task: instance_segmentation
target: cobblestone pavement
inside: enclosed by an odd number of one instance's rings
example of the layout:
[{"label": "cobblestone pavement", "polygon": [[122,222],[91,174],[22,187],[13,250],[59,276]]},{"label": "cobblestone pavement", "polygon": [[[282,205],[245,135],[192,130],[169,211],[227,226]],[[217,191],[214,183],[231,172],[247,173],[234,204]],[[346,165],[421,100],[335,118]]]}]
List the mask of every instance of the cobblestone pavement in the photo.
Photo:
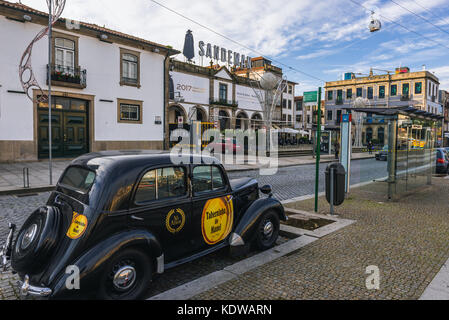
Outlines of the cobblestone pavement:
[{"label": "cobblestone pavement", "polygon": [[[8,223],[11,222],[17,225],[18,229],[22,225],[34,209],[46,203],[49,193],[44,193],[33,196],[20,197],[12,196],[0,196],[0,245],[5,240],[8,233]],[[0,271],[0,300],[14,300],[20,298],[18,289],[16,285],[17,280],[19,280],[18,276],[7,272]]]},{"label": "cobblestone pavement", "polygon": [[[279,168],[275,175],[267,176],[260,175],[259,171],[255,171],[233,172],[229,173],[229,179],[249,176],[258,180],[260,186],[267,184],[272,185],[274,196],[281,200],[286,200],[306,195],[314,194],[315,190],[315,165],[303,165],[297,166]],[[387,166],[386,162],[373,159],[368,159],[364,160],[351,161],[351,185],[357,184],[382,178],[387,176]],[[323,192],[325,186],[324,181],[327,164],[321,164],[319,176],[319,192]]]},{"label": "cobblestone pavement", "polygon": [[[296,252],[253,270],[237,278],[194,297],[195,300],[250,299],[265,299],[269,300],[288,299],[418,299],[449,257],[449,179],[434,178],[432,186],[414,194],[404,197],[398,202],[383,203],[366,199],[355,191],[347,201],[336,210],[340,217],[356,220],[354,224],[312,243]],[[380,273],[380,290],[370,290],[366,289],[366,268],[371,265],[378,266]],[[314,206],[313,199],[296,204],[297,209],[312,211]],[[319,204],[322,213],[327,213],[328,205],[321,198]]]}]

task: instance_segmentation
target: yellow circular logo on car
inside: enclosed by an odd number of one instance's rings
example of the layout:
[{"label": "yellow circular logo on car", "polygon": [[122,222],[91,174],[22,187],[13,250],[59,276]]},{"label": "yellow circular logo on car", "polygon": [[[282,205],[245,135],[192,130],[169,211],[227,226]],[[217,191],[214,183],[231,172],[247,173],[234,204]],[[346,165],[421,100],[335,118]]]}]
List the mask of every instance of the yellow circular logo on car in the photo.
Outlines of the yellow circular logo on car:
[{"label": "yellow circular logo on car", "polygon": [[231,195],[226,197],[218,198],[209,200],[204,207],[202,215],[202,234],[205,241],[208,245],[213,245],[225,239],[229,234],[232,228],[233,222],[233,205]]},{"label": "yellow circular logo on car", "polygon": [[88,221],[86,216],[73,212],[72,222],[68,230],[66,235],[70,238],[73,239],[77,239],[81,237],[87,229]]},{"label": "yellow circular logo on car", "polygon": [[177,209],[173,209],[167,214],[166,221],[166,227],[169,232],[173,233],[177,233],[182,230],[185,224],[185,213],[179,208]]}]

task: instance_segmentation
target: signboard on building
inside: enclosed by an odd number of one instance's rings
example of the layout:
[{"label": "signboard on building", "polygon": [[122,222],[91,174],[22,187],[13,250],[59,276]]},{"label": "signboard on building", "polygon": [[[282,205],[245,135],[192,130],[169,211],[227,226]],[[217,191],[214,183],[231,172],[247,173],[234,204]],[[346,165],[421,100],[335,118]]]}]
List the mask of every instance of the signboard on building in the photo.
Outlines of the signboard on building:
[{"label": "signboard on building", "polygon": [[195,76],[183,73],[177,72],[170,72],[173,82],[173,89],[175,93],[179,93],[183,98],[185,102],[195,103],[202,104],[209,104],[209,89],[210,83],[208,78],[204,77]]},{"label": "signboard on building", "polygon": [[[262,106],[261,108],[260,102],[256,94],[252,88],[250,87],[243,86],[239,85],[236,85],[236,99],[238,103],[239,108],[242,109],[249,110],[262,111]],[[261,96],[264,97],[264,92],[260,92]]]},{"label": "signboard on building", "polygon": [[317,102],[318,100],[318,92],[316,91],[313,91],[309,92],[304,92],[304,96],[303,101],[304,103],[311,102]]}]

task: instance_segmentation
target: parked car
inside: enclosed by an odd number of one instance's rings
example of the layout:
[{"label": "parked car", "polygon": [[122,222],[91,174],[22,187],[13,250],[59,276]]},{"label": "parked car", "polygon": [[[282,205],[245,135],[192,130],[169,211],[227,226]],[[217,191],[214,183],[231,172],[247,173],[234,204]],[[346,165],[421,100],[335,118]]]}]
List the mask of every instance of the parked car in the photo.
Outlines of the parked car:
[{"label": "parked car", "polygon": [[445,148],[439,148],[437,149],[436,150],[437,153],[436,158],[436,173],[445,173],[445,174],[449,173],[449,155]]},{"label": "parked car", "polygon": [[[169,153],[110,151],[88,154],[75,159],[64,171],[46,205],[35,210],[27,219],[13,242],[15,226],[10,224],[10,233],[1,253],[2,261],[11,260],[11,267],[22,279],[21,294],[53,298],[84,297],[86,293],[91,292],[101,299],[137,299],[146,292],[154,274],[182,264],[228,246],[234,251],[245,251],[251,244],[262,250],[272,247],[278,238],[281,221],[287,220],[282,204],[272,196],[270,185],[259,188],[257,181],[251,178],[229,180],[224,167],[214,158],[189,155],[190,163],[173,164]],[[80,272],[80,290],[70,290],[65,283],[70,275],[66,271],[68,266],[76,266]],[[259,192],[265,193],[268,197],[260,197]]]},{"label": "parked car", "polygon": [[388,159],[388,146],[384,146],[381,150],[376,153],[375,156],[376,160],[385,161],[389,160]]},{"label": "parked car", "polygon": [[242,146],[238,145],[235,139],[225,138],[227,139],[222,139],[218,142],[212,142],[208,144],[209,148],[214,148],[215,152],[227,153],[236,154],[242,150]]}]

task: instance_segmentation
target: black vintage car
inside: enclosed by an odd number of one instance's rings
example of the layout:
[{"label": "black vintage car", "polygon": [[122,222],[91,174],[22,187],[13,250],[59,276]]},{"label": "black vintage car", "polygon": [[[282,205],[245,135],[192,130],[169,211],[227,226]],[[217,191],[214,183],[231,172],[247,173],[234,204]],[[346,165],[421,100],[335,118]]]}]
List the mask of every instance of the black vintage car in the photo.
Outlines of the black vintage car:
[{"label": "black vintage car", "polygon": [[[13,242],[14,225],[10,225],[9,243],[3,247],[3,260],[10,259],[13,270],[19,274],[22,280],[21,293],[58,299],[77,297],[94,292],[99,299],[138,299],[148,290],[153,275],[205,255],[226,246],[238,251],[253,244],[263,251],[274,245],[279,233],[280,220],[287,220],[282,204],[272,197],[270,186],[259,188],[257,181],[247,178],[229,181],[223,166],[213,157],[189,156],[188,164],[174,164],[169,153],[109,151],[88,154],[75,159],[64,171],[46,205],[35,210],[21,228]],[[79,271],[79,291],[67,285],[74,265]],[[259,191],[270,196],[260,198]]]}]

